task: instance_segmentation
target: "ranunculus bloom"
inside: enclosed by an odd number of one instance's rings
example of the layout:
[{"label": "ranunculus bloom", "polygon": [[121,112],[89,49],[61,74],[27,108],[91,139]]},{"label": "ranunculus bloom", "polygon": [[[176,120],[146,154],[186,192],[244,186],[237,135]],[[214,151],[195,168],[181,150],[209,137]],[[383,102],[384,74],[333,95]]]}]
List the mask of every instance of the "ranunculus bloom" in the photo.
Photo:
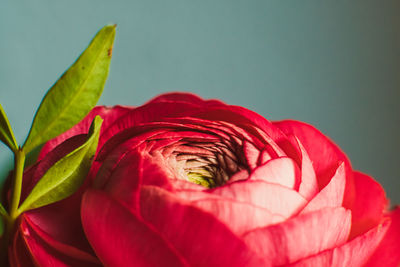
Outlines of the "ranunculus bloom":
[{"label": "ranunculus bloom", "polygon": [[116,107],[111,109],[100,107],[93,110],[85,120],[66,133],[47,143],[42,150],[38,162],[25,173],[25,195],[45,170],[58,159],[76,147],[83,139],[80,134],[87,132],[92,118],[99,113],[104,119],[97,156],[85,185],[75,195],[61,202],[22,214],[9,254],[13,266],[28,266],[33,263],[43,266],[88,266],[102,264],[109,266],[359,266],[398,266],[400,262],[400,209],[387,211],[388,202],[381,186],[369,176],[353,170],[345,154],[332,142],[312,126],[296,121],[271,122],[251,111],[241,107],[227,105],[217,100],[205,101],[191,94],[172,93],[159,96],[141,107],[133,108]]}]

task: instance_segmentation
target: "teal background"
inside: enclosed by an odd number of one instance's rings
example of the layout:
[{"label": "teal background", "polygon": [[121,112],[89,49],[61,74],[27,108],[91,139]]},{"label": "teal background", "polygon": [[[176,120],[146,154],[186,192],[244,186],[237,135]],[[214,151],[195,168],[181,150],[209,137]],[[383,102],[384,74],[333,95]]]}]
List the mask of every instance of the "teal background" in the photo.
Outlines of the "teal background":
[{"label": "teal background", "polygon": [[[400,158],[400,110],[398,102],[400,98],[400,1],[314,1],[257,1],[213,0],[191,1],[187,0],[127,1],[96,1],[72,0],[64,1],[0,0],[0,101],[9,117],[18,141],[22,143],[28,132],[33,115],[46,91],[79,55],[97,31],[105,24],[118,23],[117,34],[110,76],[99,104],[112,104],[139,105],[158,94],[169,91],[191,91],[205,98],[218,98],[228,103],[245,106],[273,120],[291,118],[311,123],[333,139],[349,155],[354,168],[373,175],[384,187],[393,204],[400,203],[400,175],[398,169]],[[5,146],[0,145],[0,174],[3,178],[12,165],[12,155]]]}]

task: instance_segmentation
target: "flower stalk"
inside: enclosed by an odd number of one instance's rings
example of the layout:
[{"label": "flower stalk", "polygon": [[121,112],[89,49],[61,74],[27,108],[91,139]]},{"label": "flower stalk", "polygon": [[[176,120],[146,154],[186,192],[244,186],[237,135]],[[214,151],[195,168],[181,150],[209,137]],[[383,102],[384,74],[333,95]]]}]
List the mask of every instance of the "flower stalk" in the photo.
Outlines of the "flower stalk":
[{"label": "flower stalk", "polygon": [[10,217],[11,221],[15,221],[15,220],[18,216],[19,215],[17,210],[19,205],[21,194],[22,182],[24,166],[26,156],[24,150],[20,148],[15,153],[15,169],[13,183],[13,187],[11,204],[10,209]]},{"label": "flower stalk", "polygon": [[8,260],[7,257],[7,253],[8,249],[7,248],[13,233],[14,229],[14,225],[19,215],[18,208],[20,200],[22,187],[23,173],[26,155],[23,149],[20,148],[14,151],[14,163],[13,188],[11,194],[11,203],[8,215],[4,216],[5,224],[5,228],[4,233],[2,238],[0,262],[3,264],[7,264]]}]

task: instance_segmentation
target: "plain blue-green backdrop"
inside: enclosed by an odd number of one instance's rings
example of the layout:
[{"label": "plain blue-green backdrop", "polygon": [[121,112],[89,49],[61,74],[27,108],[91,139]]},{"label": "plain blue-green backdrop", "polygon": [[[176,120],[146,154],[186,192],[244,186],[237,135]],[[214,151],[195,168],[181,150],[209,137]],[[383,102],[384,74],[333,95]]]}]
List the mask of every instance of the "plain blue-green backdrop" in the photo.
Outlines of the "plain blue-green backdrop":
[{"label": "plain blue-green backdrop", "polygon": [[[400,110],[398,102],[400,98],[400,1],[268,1],[204,0],[200,1],[178,0],[129,1],[81,0],[56,1],[52,0],[0,0],[0,101],[9,117],[18,141],[22,143],[28,131],[34,113],[46,91],[80,54],[97,31],[105,24],[118,23],[117,34],[110,75],[99,104],[139,105],[155,95],[169,91],[190,91],[206,98],[218,98],[228,103],[245,106],[272,120],[291,118],[311,123],[333,139],[349,155],[354,168],[372,175],[383,185],[393,204],[400,202]],[[12,156],[4,145],[0,145],[0,174],[3,178],[12,164]]]}]

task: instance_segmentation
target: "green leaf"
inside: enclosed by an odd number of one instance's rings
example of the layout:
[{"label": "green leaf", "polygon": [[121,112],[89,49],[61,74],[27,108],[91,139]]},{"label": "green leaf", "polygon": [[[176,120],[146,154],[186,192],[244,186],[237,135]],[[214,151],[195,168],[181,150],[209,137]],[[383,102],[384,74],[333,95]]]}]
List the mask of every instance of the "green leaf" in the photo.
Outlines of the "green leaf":
[{"label": "green leaf", "polygon": [[86,142],[82,145],[55,163],[43,176],[35,186],[22,204],[18,210],[19,214],[25,211],[47,205],[61,200],[73,194],[83,183],[90,169],[92,160],[96,152],[102,120],[99,116],[96,116],[92,123]]},{"label": "green leaf", "polygon": [[12,151],[16,151],[18,148],[17,142],[16,141],[14,135],[7,117],[0,103],[0,140],[8,146]]},{"label": "green leaf", "polygon": [[23,148],[26,153],[30,152],[34,148],[53,138],[69,129],[76,124],[87,115],[90,110],[95,106],[103,90],[108,73],[112,53],[112,49],[115,35],[115,26],[105,26],[96,35],[88,47],[77,60],[61,77],[48,92],[42,101],[33,121],[31,129]]}]

